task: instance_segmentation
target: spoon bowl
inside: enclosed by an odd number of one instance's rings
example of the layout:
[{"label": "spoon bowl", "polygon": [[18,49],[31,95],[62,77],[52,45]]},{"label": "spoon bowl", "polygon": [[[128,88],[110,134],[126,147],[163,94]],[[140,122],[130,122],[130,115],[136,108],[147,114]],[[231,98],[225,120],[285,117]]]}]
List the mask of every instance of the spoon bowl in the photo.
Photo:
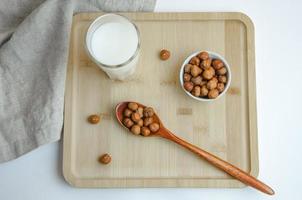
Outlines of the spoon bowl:
[{"label": "spoon bowl", "polygon": [[[174,142],[178,144],[202,158],[209,162],[211,164],[222,170],[232,176],[238,180],[259,190],[267,194],[272,195],[274,194],[274,190],[264,183],[240,169],[233,165],[198,147],[178,137],[167,129],[164,126],[160,119],[155,112],[153,116],[153,121],[159,124],[159,129],[156,133],[152,133],[148,136],[142,136],[144,137],[155,136],[159,136]],[[122,102],[116,105],[115,111],[116,117],[119,123],[125,128],[130,131],[122,122],[124,109],[125,110],[130,102]],[[133,102],[144,108],[146,108],[146,106],[137,102]]]},{"label": "spoon bowl", "polygon": [[[128,130],[130,130],[123,124],[122,119],[123,121],[123,113],[124,111],[127,107],[129,102],[125,101],[127,102],[122,102],[116,105],[115,110],[115,114],[118,121],[122,126]],[[160,127],[158,131],[154,133],[152,131],[150,135],[143,137],[148,137],[156,135],[160,135],[162,133],[165,128],[162,123],[160,119],[155,112],[153,116],[152,115],[153,121],[153,122],[158,123]],[[139,104],[137,105],[140,107],[145,108],[148,107],[144,105],[137,102],[130,101],[133,103]]]}]

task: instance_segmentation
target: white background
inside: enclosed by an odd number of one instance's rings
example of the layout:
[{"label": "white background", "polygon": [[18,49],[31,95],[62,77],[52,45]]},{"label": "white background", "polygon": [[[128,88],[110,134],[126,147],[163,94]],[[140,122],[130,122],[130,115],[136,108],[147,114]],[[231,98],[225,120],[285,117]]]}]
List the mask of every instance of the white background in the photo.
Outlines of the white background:
[{"label": "white background", "polygon": [[57,143],[50,144],[33,151],[18,159],[0,165],[0,200],[6,200],[65,199],[79,200],[98,199],[127,199],[131,200],[142,199],[205,199],[259,199],[302,199],[302,189],[299,184],[302,178],[301,172],[302,166],[302,54],[302,0],[273,1],[255,0],[251,1],[237,0],[212,0],[206,2],[202,0],[158,0],[155,11],[175,11],[180,12],[197,11],[238,11],[246,13],[253,20],[255,27],[256,55],[257,87],[258,124],[260,169],[259,178],[275,189],[276,195],[272,197],[265,195],[251,188],[237,189],[78,189],[70,187],[64,180],[62,174],[62,149],[61,144]]}]

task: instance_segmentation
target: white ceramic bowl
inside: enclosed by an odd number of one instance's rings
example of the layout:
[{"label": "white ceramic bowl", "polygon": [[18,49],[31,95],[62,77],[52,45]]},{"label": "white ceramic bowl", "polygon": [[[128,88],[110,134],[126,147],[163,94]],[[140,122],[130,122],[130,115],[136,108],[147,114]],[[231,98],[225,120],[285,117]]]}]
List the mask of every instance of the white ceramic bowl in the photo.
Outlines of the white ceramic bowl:
[{"label": "white ceramic bowl", "polygon": [[229,65],[225,59],[220,55],[216,53],[209,51],[205,51],[208,52],[210,58],[215,59],[220,59],[224,64],[227,70],[227,75],[226,73],[227,78],[227,82],[225,86],[225,88],[223,92],[219,94],[219,96],[214,99],[210,99],[201,97],[197,97],[193,95],[184,88],[183,83],[184,83],[183,79],[184,69],[185,65],[189,63],[190,59],[197,55],[203,51],[199,51],[192,54],[188,57],[186,59],[183,63],[180,69],[179,78],[181,86],[185,93],[189,96],[196,100],[205,102],[209,102],[214,101],[218,99],[225,94],[229,87],[230,87],[231,79],[231,70]]}]

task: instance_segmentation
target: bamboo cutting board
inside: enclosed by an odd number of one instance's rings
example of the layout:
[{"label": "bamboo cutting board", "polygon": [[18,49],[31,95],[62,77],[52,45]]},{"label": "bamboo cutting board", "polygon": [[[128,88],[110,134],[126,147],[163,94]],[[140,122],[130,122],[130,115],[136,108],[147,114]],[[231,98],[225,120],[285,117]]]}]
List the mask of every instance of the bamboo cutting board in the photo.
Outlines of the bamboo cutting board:
[{"label": "bamboo cutting board", "polygon": [[[245,15],[241,13],[121,13],[134,21],[140,30],[141,38],[141,53],[136,73],[130,80],[123,82],[110,80],[88,57],[84,49],[84,37],[89,24],[102,13],[83,13],[74,16],[70,44],[70,52],[66,86],[64,128],[64,146],[63,167],[64,177],[71,185],[79,187],[240,187],[244,185],[191,153],[172,143],[156,137],[148,138],[134,136],[122,128],[117,122],[114,115],[114,107],[119,102],[127,100],[133,100],[153,107],[159,115],[166,127],[179,136],[192,143],[222,158],[255,176],[258,174],[258,163],[255,84],[254,32],[251,20]],[[214,102],[210,103],[199,102],[187,96],[182,90],[178,80],[179,69],[184,59],[190,54],[200,50],[207,50],[216,52],[224,56],[229,63],[232,71],[232,81],[231,86],[225,96]],[[109,153],[112,157],[112,162],[108,165],[102,165],[98,163],[98,157],[104,153]],[[87,117],[93,113],[101,114],[101,122],[96,125],[92,125],[87,122]],[[159,51],[164,48],[169,49],[172,55],[168,61],[161,61],[158,56]]]}]

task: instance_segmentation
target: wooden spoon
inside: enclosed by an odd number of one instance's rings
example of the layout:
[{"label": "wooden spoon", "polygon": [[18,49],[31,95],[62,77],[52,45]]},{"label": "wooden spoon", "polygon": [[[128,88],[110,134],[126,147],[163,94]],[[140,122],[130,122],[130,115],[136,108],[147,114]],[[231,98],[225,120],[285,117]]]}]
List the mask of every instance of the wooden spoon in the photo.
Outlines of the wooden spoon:
[{"label": "wooden spoon", "polygon": [[[200,148],[189,143],[178,137],[164,127],[164,125],[155,113],[153,116],[153,122],[159,123],[160,127],[156,133],[151,134],[146,137],[153,136],[159,136],[166,139],[170,140],[182,146],[187,149],[196,154],[210,163],[220,169],[242,182],[263,192],[272,196],[274,193],[273,189],[257,179],[240,169],[229,163],[219,158]],[[129,102],[120,102],[116,107],[116,116],[119,123],[128,130],[129,130],[122,122],[123,116],[123,112],[127,106]],[[141,107],[145,108],[147,106],[137,103]]]}]

